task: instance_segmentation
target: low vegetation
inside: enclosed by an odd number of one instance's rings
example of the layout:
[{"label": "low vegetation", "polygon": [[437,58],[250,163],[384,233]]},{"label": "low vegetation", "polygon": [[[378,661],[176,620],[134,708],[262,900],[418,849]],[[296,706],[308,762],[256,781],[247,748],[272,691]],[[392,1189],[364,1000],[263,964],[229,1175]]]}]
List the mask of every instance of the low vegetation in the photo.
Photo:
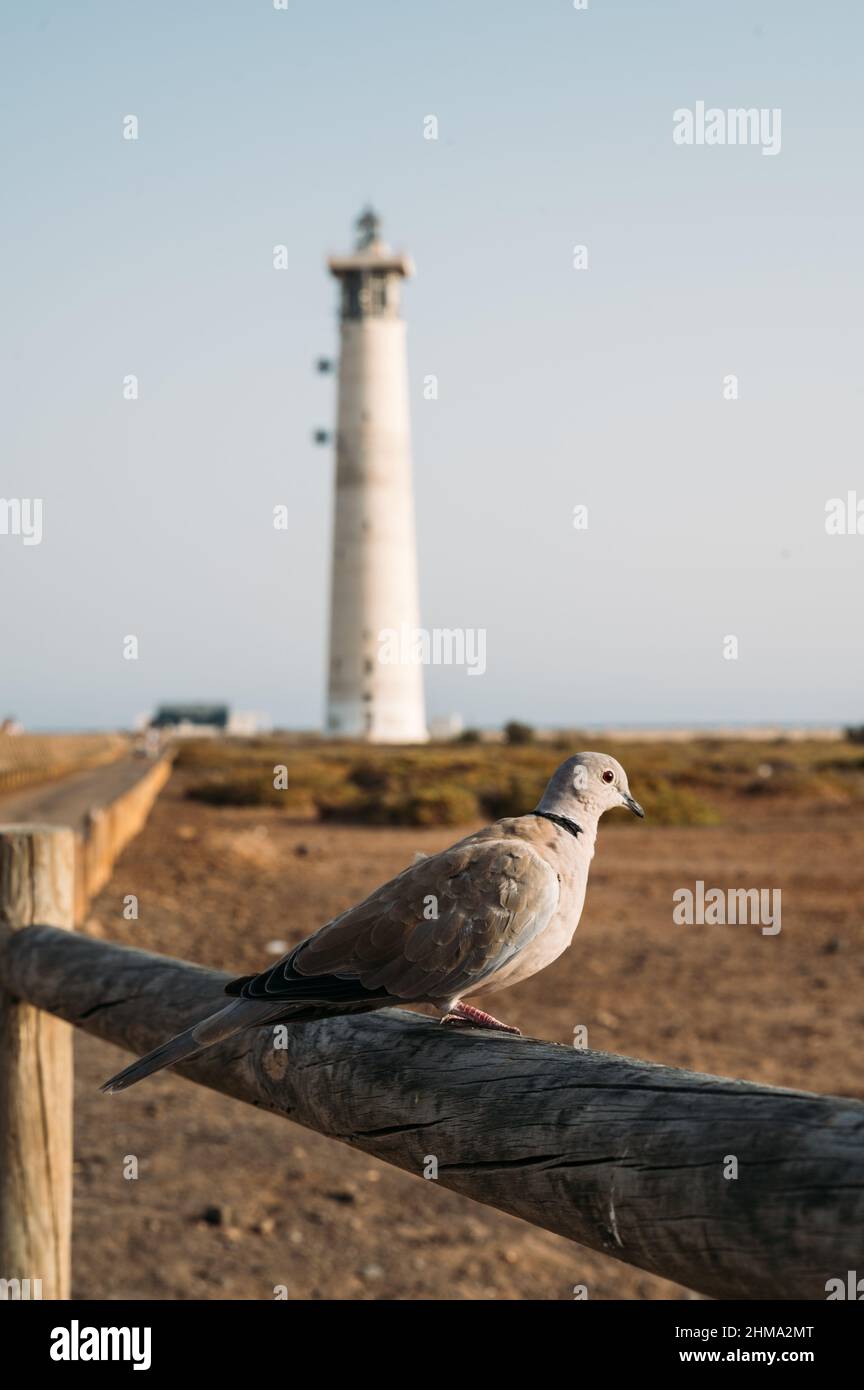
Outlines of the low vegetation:
[{"label": "low vegetation", "polygon": [[[542,741],[536,738],[508,743],[458,742],[401,749],[272,736],[250,740],[202,739],[181,744],[176,765],[188,774],[187,796],[218,806],[279,806],[292,815],[352,823],[393,826],[461,826],[525,812],[535,805],[553,768],[569,751],[591,744],[584,734],[573,733]],[[764,742],[705,738],[602,745],[626,766],[632,786],[653,825],[713,825],[734,817],[735,803],[759,797],[825,804],[864,800],[864,758],[855,742],[773,740]],[[624,812],[610,816],[609,824],[629,825],[632,819]]]},{"label": "low vegetation", "polygon": [[129,740],[120,734],[75,734],[71,735],[9,734],[0,734],[0,792],[10,792],[29,785],[51,780],[76,772],[95,768],[119,759],[129,751]]}]

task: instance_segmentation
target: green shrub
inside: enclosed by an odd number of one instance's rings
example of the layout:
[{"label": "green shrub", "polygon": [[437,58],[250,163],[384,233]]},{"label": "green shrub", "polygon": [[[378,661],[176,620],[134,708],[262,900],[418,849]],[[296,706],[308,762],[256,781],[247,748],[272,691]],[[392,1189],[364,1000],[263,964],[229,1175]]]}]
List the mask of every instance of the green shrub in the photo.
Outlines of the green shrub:
[{"label": "green shrub", "polygon": [[758,777],[746,783],[743,789],[748,796],[781,797],[822,802],[842,801],[847,799],[843,781],[836,773],[827,771],[818,772],[802,768],[775,766],[769,777]]},{"label": "green shrub", "polygon": [[[720,824],[723,818],[717,808],[685,787],[676,784],[666,778],[654,775],[640,780],[637,791],[637,798],[645,811],[646,819],[653,825],[680,826],[705,826]],[[622,807],[622,815],[615,815],[603,824],[637,824],[636,819],[628,809]]]},{"label": "green shrub", "polygon": [[413,792],[397,791],[374,791],[362,794],[347,791],[343,794],[319,798],[316,803],[320,817],[324,820],[358,824],[426,827],[437,826],[464,825],[478,819],[479,813],[477,798],[469,790],[447,783]]},{"label": "green shrub", "polygon": [[363,791],[380,792],[388,788],[391,782],[391,774],[382,763],[369,760],[353,765],[348,774],[347,782]]},{"label": "green shrub", "polygon": [[231,780],[213,780],[190,785],[185,792],[186,798],[217,806],[286,806],[287,790],[276,790],[271,776],[257,776],[238,777]]},{"label": "green shrub", "polygon": [[491,820],[495,820],[525,814],[537,805],[545,785],[544,780],[531,777],[514,775],[501,785],[488,785],[481,789],[479,797],[484,814]]},{"label": "green shrub", "polygon": [[513,720],[504,725],[504,734],[506,742],[512,746],[525,746],[534,742],[535,734],[534,728],[526,723]]},{"label": "green shrub", "polygon": [[445,784],[437,788],[425,789],[405,799],[404,809],[407,819],[399,823],[419,826],[452,825],[464,825],[477,819],[480,813],[477,797],[468,790],[457,785]]}]

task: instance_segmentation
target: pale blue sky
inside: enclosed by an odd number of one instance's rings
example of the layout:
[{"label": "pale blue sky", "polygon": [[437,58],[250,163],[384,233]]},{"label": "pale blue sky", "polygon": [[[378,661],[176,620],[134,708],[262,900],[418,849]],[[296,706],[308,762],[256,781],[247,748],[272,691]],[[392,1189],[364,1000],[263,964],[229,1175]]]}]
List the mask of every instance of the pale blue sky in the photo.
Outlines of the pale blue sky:
[{"label": "pale blue sky", "polygon": [[[332,458],[310,435],[333,422],[333,379],[314,374],[314,358],[336,351],[335,299],[323,259],[350,242],[352,220],[368,198],[381,210],[389,240],[413,254],[419,275],[406,290],[423,624],[487,629],[487,674],[435,668],[427,674],[428,710],[488,725],[515,715],[544,723],[862,720],[861,536],[826,537],[825,501],[863,486],[861,91],[864,13],[857,3],[763,0],[555,3],[303,3],[108,0],[4,7],[0,96],[4,189],[3,437],[0,496],[44,498],[43,544],[0,535],[0,706],[32,726],[119,725],[164,699],[224,699],[297,727],[322,723]],[[782,108],[782,152],[772,159],[751,148],[674,146],[671,113],[702,99],[710,105]],[[140,400],[121,399],[125,374],[140,376]],[[588,244],[589,270],[572,270],[573,244]],[[124,634],[139,636],[140,660],[122,660]],[[290,530],[273,530],[272,507],[289,505]],[[739,375],[740,400],[722,400],[725,374]],[[572,530],[574,504],[589,505],[589,530]],[[739,636],[740,660],[723,661],[722,638]],[[122,118],[139,117],[140,140],[122,140]],[[276,243],[290,247],[290,269],[271,268]],[[438,401],[421,396],[426,373],[440,377]],[[439,118],[439,141],[422,139],[427,114]]]}]

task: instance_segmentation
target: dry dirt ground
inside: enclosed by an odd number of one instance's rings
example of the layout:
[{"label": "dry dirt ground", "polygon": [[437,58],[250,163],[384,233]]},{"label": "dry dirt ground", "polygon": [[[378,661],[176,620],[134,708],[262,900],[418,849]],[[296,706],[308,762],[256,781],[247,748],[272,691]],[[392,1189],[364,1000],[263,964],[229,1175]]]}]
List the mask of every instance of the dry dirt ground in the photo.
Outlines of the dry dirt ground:
[{"label": "dry dirt ground", "polygon": [[[680,1288],[401,1173],[352,1150],[164,1073],[122,1096],[103,1098],[96,1086],[128,1059],[117,1050],[79,1033],[76,1039],[76,1153],[73,1296],[80,1298],[270,1299],[279,1285],[294,1299],[569,1299],[574,1285],[587,1284],[590,1298],[665,1299],[694,1297]],[[864,809],[730,804],[723,827],[679,829],[603,821],[582,921],[572,949],[544,974],[496,998],[495,1011],[530,1034],[568,1044],[577,1025],[587,1025],[589,1046],[729,1076],[862,1098],[864,1088],[857,1060],[864,1031],[862,924],[864,906]],[[88,930],[105,937],[243,974],[262,965],[409,862],[417,850],[434,851],[460,837],[454,830],[373,829],[293,821],[277,810],[214,808],[183,799],[183,774],[175,773],[142,833],[118,861],[113,879],[92,906]],[[701,878],[708,885],[782,888],[782,932],[773,938],[750,926],[673,926],[672,892]],[[123,920],[126,894],[140,898],[139,921]],[[128,1155],[139,1160],[138,1180],[123,1178]]]}]

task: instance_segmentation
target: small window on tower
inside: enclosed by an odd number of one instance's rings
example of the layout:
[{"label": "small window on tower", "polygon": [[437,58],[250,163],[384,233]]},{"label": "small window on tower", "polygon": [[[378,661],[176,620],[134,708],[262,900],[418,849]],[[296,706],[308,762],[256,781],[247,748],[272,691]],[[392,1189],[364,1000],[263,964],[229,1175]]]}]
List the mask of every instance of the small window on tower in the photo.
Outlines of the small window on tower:
[{"label": "small window on tower", "polygon": [[387,304],[387,284],[386,277],[378,275],[372,279],[371,309],[373,313],[379,313],[383,312]]},{"label": "small window on tower", "polygon": [[342,316],[346,318],[356,318],[360,316],[360,276],[354,273],[346,276],[342,282]]}]

